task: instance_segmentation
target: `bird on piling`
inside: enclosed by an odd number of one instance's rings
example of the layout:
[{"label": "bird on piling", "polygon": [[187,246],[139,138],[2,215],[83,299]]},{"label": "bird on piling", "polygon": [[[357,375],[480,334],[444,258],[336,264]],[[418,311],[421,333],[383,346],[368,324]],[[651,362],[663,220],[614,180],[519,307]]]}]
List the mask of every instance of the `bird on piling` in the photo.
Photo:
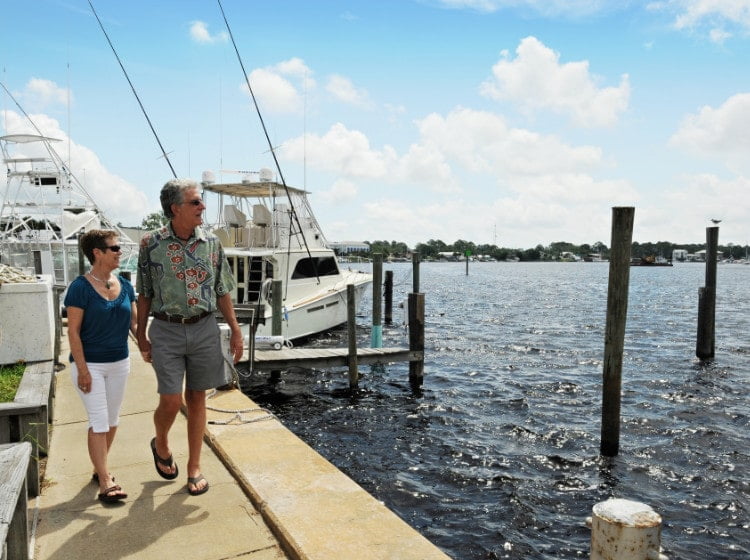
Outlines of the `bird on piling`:
[{"label": "bird on piling", "polygon": [[715,224],[719,224],[722,220],[718,219],[713,219],[712,217],[711,222]]}]

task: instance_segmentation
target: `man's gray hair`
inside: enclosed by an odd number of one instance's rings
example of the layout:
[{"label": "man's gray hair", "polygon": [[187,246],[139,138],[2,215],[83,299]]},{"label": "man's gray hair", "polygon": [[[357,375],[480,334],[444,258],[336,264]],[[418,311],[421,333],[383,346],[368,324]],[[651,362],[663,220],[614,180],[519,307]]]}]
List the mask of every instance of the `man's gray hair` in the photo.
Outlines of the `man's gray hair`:
[{"label": "man's gray hair", "polygon": [[168,219],[172,219],[174,215],[171,209],[172,204],[180,204],[184,202],[184,192],[188,190],[200,188],[198,183],[191,179],[173,179],[164,184],[160,194],[160,200],[163,211],[165,215]]}]

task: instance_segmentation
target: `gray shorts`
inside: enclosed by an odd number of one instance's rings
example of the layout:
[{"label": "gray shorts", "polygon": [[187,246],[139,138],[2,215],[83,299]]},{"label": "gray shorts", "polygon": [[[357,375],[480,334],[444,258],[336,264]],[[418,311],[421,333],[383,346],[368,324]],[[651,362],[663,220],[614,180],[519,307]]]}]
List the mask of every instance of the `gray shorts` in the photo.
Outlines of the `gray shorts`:
[{"label": "gray shorts", "polygon": [[152,319],[149,331],[149,337],[152,347],[152,364],[156,373],[159,394],[182,394],[183,380],[187,389],[199,391],[218,387],[226,383],[224,376],[224,360],[221,348],[220,332],[216,319],[212,314],[193,324],[172,323],[157,319]]}]

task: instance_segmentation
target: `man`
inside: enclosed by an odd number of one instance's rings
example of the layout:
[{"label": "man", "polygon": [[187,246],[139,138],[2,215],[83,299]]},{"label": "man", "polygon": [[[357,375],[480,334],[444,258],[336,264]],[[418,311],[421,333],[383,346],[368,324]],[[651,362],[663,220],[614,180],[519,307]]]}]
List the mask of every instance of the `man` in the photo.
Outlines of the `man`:
[{"label": "man", "polygon": [[[160,193],[161,205],[169,224],[144,236],[140,244],[137,278],[138,345],[145,361],[152,363],[158,381],[159,403],[154,413],[155,435],[151,442],[151,449],[157,474],[170,481],[178,477],[178,467],[171,454],[168,435],[182,404],[182,390],[184,381],[188,437],[187,490],[192,495],[203,494],[210,488],[200,469],[200,458],[206,421],[205,391],[223,385],[225,381],[219,329],[213,313],[218,309],[231,329],[230,347],[235,363],[242,357],[243,337],[235,316],[230,294],[235,284],[218,238],[201,229],[204,206],[196,181],[175,178],[165,184]],[[147,333],[147,320],[150,313],[154,318]]]}]

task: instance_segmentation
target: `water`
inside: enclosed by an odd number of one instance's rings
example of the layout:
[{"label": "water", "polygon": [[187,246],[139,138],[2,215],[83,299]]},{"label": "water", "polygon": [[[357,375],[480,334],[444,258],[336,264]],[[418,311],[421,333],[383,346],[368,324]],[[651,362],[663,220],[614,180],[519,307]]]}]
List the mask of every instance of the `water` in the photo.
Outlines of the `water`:
[{"label": "water", "polygon": [[[614,458],[600,458],[601,388],[608,267],[607,263],[474,263],[466,277],[464,263],[425,263],[420,266],[421,289],[426,295],[426,351],[424,390],[415,395],[408,384],[408,363],[361,369],[360,392],[349,395],[347,370],[330,371],[295,369],[284,372],[282,383],[271,384],[265,374],[252,374],[242,382],[246,394],[278,415],[284,424],[454,559],[589,558],[590,532],[583,523],[595,504],[612,496],[649,503],[663,518],[662,547],[670,558],[750,559],[749,413],[750,371],[750,266],[722,265],[718,266],[715,362],[701,365],[695,358],[698,290],[705,282],[705,265],[681,264],[670,268],[632,268],[624,360],[620,454]],[[411,264],[394,264],[394,302],[403,301],[411,287]],[[403,327],[385,327],[384,345],[408,345]],[[319,345],[347,346],[343,329],[313,341]],[[369,345],[369,312],[360,319],[359,344]],[[394,323],[403,313],[394,305]],[[371,301],[364,301],[361,311],[371,309]]]}]

